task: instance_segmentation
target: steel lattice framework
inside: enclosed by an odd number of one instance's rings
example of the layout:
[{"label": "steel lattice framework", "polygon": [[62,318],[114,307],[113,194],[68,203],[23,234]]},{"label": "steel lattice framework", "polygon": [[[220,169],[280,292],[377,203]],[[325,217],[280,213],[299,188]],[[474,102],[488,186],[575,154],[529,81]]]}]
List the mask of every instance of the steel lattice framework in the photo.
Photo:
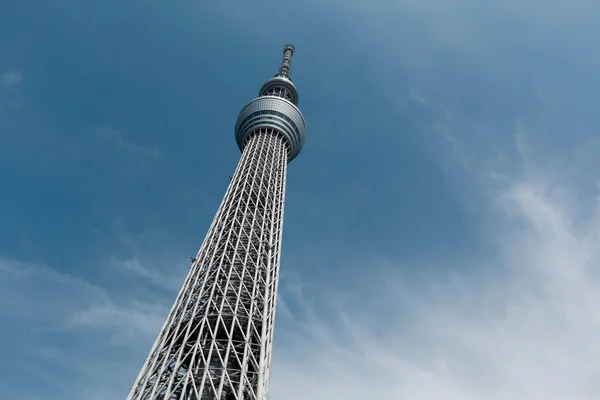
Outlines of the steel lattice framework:
[{"label": "steel lattice framework", "polygon": [[287,164],[301,152],[305,136],[305,121],[297,107],[298,93],[289,76],[289,68],[294,46],[286,45],[279,73],[265,83],[256,98],[240,112],[235,130],[236,139],[242,155],[222,202],[171,310],[128,396],[127,400],[263,400],[267,399],[280,260]]}]

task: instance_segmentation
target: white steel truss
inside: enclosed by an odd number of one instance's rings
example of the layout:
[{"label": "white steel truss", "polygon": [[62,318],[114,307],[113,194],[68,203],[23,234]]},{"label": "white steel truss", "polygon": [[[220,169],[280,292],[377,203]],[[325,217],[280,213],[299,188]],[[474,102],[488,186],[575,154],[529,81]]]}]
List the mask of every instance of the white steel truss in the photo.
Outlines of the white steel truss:
[{"label": "white steel truss", "polygon": [[267,400],[280,260],[287,163],[299,154],[304,144],[305,132],[304,118],[297,107],[298,93],[289,76],[289,69],[294,47],[286,44],[279,74],[264,83],[258,96],[241,111],[236,124],[235,135],[242,155],[222,202],[171,310],[128,396],[127,400]]},{"label": "white steel truss", "polygon": [[213,222],[179,294],[153,347],[128,397],[131,400],[217,400],[262,400],[266,398],[271,358],[280,255],[288,148],[282,135],[273,129],[258,129],[249,138],[237,168]]}]

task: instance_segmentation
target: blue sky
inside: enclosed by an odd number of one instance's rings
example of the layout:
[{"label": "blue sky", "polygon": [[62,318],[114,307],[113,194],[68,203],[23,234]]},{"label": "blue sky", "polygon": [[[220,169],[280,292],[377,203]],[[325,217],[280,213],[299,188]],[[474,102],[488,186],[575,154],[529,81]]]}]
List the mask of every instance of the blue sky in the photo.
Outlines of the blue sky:
[{"label": "blue sky", "polygon": [[299,105],[307,121],[307,142],[302,154],[290,164],[271,399],[515,399],[593,399],[600,397],[600,319],[597,309],[600,299],[599,112],[600,54],[596,49],[600,23],[600,3],[591,0],[541,1],[410,0],[205,3],[199,0],[155,1],[26,0],[0,5],[0,183],[0,350],[7,360],[0,367],[2,395],[14,400],[102,400],[124,398],[143,361],[211,221],[240,155],[232,135],[236,115],[278,69],[283,43],[296,45],[291,73],[300,93]]}]

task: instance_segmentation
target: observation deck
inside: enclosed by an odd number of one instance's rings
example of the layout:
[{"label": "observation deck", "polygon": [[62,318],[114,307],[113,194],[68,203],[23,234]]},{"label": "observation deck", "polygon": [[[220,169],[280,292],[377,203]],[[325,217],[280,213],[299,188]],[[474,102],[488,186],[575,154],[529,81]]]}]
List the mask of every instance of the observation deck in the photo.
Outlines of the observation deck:
[{"label": "observation deck", "polygon": [[306,131],[305,120],[297,105],[299,97],[298,92],[289,75],[290,64],[295,48],[291,45],[285,45],[283,51],[283,60],[278,74],[264,83],[259,92],[259,96],[247,104],[239,114],[235,127],[235,137],[239,148],[242,152],[250,137],[262,130],[269,129],[279,132],[286,141],[288,149],[288,163],[300,154],[305,142]]}]

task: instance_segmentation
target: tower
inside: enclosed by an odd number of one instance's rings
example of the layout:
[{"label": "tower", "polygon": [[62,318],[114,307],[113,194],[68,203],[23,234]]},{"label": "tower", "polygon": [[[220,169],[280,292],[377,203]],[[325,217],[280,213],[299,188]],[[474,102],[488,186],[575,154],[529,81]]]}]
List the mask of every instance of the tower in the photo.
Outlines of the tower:
[{"label": "tower", "polygon": [[248,103],[239,114],[235,127],[235,137],[242,154],[234,174],[206,236],[160,332],[127,398],[134,400],[267,400],[279,272],[287,164],[301,152],[305,138],[305,120],[297,107],[298,93],[289,75],[290,64],[295,48],[291,45],[285,45],[279,73],[264,83],[257,98]]}]

